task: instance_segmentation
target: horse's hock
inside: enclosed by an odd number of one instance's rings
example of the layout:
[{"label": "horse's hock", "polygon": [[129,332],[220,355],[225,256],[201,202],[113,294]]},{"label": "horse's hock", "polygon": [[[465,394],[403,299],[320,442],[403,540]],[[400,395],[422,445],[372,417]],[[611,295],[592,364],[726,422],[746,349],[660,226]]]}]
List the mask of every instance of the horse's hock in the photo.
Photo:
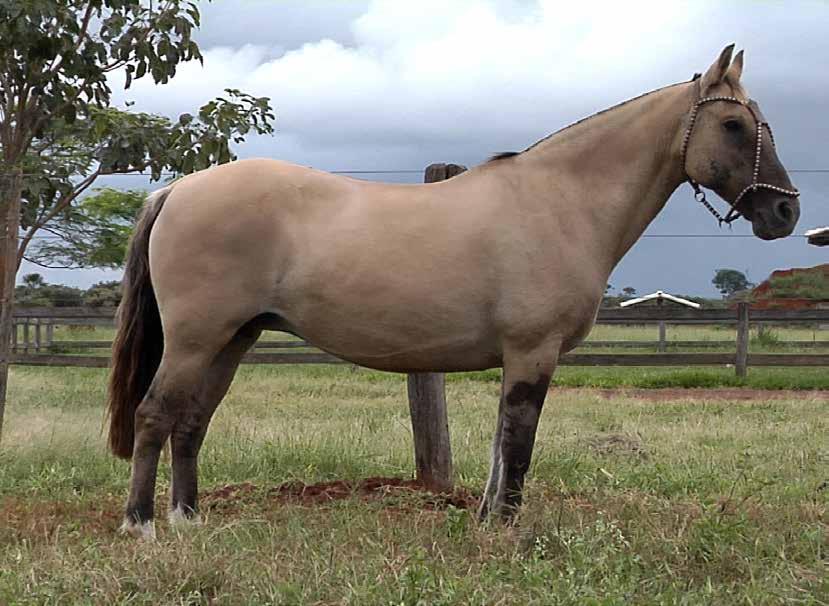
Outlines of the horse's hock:
[{"label": "horse's hock", "polygon": [[[445,395],[445,377],[443,373],[412,373],[408,375],[408,394],[412,425],[417,480],[429,489],[441,492],[451,491],[453,487],[453,469]],[[465,166],[454,164],[435,163],[428,166],[425,171],[424,182],[429,183],[446,180],[467,170]]]}]

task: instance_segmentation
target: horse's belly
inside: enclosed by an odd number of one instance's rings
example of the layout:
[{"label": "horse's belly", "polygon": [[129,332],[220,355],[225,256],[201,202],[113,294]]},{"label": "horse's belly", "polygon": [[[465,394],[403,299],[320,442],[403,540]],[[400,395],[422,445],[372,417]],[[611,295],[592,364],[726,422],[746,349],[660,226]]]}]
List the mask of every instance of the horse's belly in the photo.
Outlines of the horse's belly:
[{"label": "horse's belly", "polygon": [[459,347],[450,349],[428,350],[413,352],[403,352],[392,354],[367,355],[356,352],[343,355],[343,359],[365,367],[392,372],[454,372],[482,370],[501,366],[501,356],[493,349],[487,350],[479,347],[463,348]]},{"label": "horse's belly", "polygon": [[402,372],[425,371],[469,371],[501,366],[501,347],[492,328],[479,318],[475,309],[465,308],[463,313],[454,318],[438,310],[412,307],[389,309],[379,309],[365,303],[359,307],[341,303],[326,305],[307,304],[291,308],[282,308],[278,312],[292,331],[315,346],[336,356],[357,364],[381,370]]}]

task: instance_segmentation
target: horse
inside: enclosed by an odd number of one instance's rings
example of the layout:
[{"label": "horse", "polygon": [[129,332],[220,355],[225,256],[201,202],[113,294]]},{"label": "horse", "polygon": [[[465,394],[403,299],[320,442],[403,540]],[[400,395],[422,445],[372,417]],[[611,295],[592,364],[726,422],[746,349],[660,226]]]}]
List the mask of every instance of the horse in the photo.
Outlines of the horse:
[{"label": "horse", "polygon": [[[108,395],[109,447],[116,456],[133,460],[123,530],[136,537],[154,537],[154,493],[160,451],[169,439],[172,464],[170,522],[198,522],[197,459],[212,416],[228,389],[243,356],[265,329],[289,332],[338,357],[369,368],[406,373],[470,371],[502,367],[503,378],[489,474],[479,509],[481,519],[512,520],[519,508],[542,407],[559,357],[579,344],[592,327],[610,273],[681,184],[691,182],[697,197],[722,222],[744,216],[760,239],[770,240],[791,235],[799,217],[799,195],[777,157],[769,126],[742,86],[743,51],[732,58],[734,45],[726,47],[704,74],[642,95],[574,123],[518,153],[502,154],[449,180],[430,184],[391,184],[356,180],[270,159],[239,160],[187,175],[148,196],[129,246]],[[705,198],[704,186],[732,205],[723,218]]]}]

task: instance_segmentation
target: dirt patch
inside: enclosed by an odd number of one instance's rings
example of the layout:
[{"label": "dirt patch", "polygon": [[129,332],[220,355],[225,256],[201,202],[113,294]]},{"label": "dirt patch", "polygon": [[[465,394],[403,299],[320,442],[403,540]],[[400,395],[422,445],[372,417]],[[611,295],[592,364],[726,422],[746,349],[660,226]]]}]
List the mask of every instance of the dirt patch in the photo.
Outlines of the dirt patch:
[{"label": "dirt patch", "polygon": [[591,394],[597,394],[607,399],[624,398],[632,398],[656,401],[684,400],[688,399],[701,400],[709,400],[762,401],[786,399],[812,399],[829,401],[829,390],[769,390],[742,388],[658,388],[654,389],[636,388],[616,388],[612,389],[596,388],[553,388],[549,394],[554,397],[564,396],[568,393]]},{"label": "dirt patch", "polygon": [[464,488],[457,488],[451,492],[433,492],[416,480],[385,477],[374,477],[353,482],[342,480],[309,484],[295,481],[268,488],[260,488],[250,483],[230,485],[204,492],[200,500],[203,508],[208,511],[225,509],[234,506],[240,501],[254,498],[269,500],[278,503],[288,503],[312,506],[350,498],[366,501],[388,501],[390,506],[429,510],[440,510],[452,507],[471,510],[477,507],[479,497]]},{"label": "dirt patch", "polygon": [[11,497],[3,499],[0,503],[0,544],[6,534],[7,538],[37,537],[49,539],[59,533],[102,534],[113,533],[118,527],[122,518],[121,499],[101,500],[94,503],[86,502],[46,502]]}]

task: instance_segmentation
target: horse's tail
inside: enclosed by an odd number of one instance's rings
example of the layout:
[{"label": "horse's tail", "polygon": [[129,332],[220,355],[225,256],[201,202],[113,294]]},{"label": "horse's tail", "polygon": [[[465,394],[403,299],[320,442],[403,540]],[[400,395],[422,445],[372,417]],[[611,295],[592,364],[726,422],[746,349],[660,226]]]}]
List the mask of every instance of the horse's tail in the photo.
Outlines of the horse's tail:
[{"label": "horse's tail", "polygon": [[139,217],[129,245],[123,282],[122,299],[116,315],[117,330],[112,349],[112,360],[108,394],[108,412],[110,419],[109,446],[113,454],[121,458],[130,459],[133,451],[135,416],[135,411],[147,392],[160,363],[163,350],[163,337],[159,311],[150,277],[149,262],[149,242],[151,230],[167,196],[171,190],[169,186],[152,193],[147,199]]}]

